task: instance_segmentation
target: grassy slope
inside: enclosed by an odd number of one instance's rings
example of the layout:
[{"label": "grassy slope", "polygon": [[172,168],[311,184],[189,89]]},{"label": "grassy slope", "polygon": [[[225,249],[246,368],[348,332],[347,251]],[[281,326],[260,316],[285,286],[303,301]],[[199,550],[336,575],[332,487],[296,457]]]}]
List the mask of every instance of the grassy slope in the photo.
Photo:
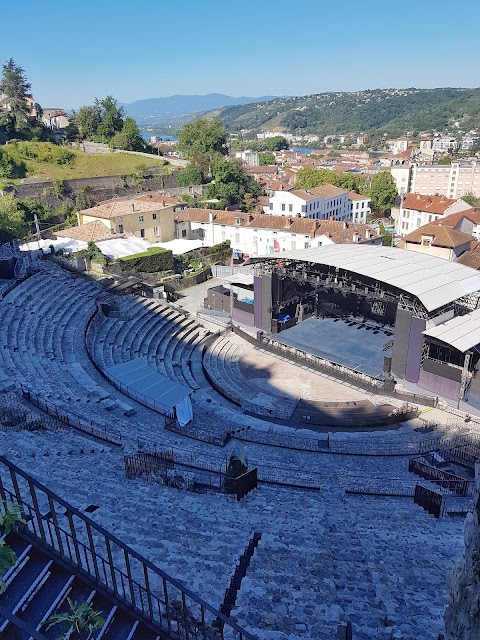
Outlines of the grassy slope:
[{"label": "grassy slope", "polygon": [[2,153],[11,156],[16,160],[21,160],[27,165],[27,177],[38,176],[46,179],[59,180],[99,176],[118,175],[127,175],[137,172],[140,166],[162,166],[165,161],[154,157],[150,158],[122,153],[98,154],[87,154],[79,150],[66,148],[76,156],[71,164],[56,164],[55,159],[65,148],[45,143],[29,143],[1,146]]}]

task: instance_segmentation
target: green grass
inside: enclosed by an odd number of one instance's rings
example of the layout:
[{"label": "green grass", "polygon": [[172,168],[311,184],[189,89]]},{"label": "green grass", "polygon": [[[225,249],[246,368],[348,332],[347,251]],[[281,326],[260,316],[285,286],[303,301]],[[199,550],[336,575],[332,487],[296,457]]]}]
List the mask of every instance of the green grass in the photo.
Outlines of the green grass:
[{"label": "green grass", "polygon": [[[161,158],[131,155],[124,153],[94,154],[87,154],[82,151],[69,147],[65,147],[43,142],[19,142],[0,147],[2,154],[9,156],[16,161],[23,161],[27,168],[27,177],[40,177],[48,180],[60,180],[101,176],[134,174],[143,167],[160,166],[165,165],[165,160]],[[73,154],[71,162],[64,164],[57,164],[63,160],[61,156],[67,152]]]}]

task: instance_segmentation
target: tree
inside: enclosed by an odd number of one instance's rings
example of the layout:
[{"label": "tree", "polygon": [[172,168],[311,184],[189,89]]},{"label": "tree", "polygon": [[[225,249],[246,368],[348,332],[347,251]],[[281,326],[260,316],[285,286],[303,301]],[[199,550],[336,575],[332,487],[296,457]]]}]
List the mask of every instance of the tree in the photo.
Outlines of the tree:
[{"label": "tree", "polygon": [[185,124],[180,131],[177,146],[178,151],[189,158],[197,154],[205,154],[211,159],[214,153],[225,155],[227,152],[227,133],[219,120],[213,120],[199,119],[189,123]]},{"label": "tree", "polygon": [[468,204],[473,207],[480,207],[480,197],[476,197],[473,193],[470,192],[462,196],[462,200]]},{"label": "tree", "polygon": [[198,185],[203,183],[204,177],[202,170],[200,168],[189,165],[184,169],[176,173],[176,181],[178,185],[182,187],[186,187],[192,185]]},{"label": "tree", "polygon": [[15,131],[23,131],[28,129],[28,119],[30,114],[27,102],[30,95],[31,84],[27,81],[24,69],[15,63],[12,57],[3,65],[2,78],[0,82],[0,93],[6,96],[5,102],[9,104],[10,114]]},{"label": "tree", "polygon": [[367,190],[367,181],[365,177],[357,174],[347,173],[339,173],[329,170],[317,170],[310,167],[306,167],[298,170],[295,186],[298,189],[311,189],[326,184],[331,184],[350,191],[366,194]]},{"label": "tree", "polygon": [[19,208],[17,200],[10,194],[0,197],[0,230],[12,235],[17,238],[23,237],[25,220],[23,211]]},{"label": "tree", "polygon": [[78,111],[73,113],[73,119],[82,139],[92,138],[96,133],[101,120],[101,109],[96,105],[88,105],[80,107]]},{"label": "tree", "polygon": [[262,166],[275,165],[276,161],[274,154],[270,152],[264,152],[259,154],[259,165]]},{"label": "tree", "polygon": [[389,210],[395,203],[397,192],[395,181],[389,172],[383,171],[374,176],[371,183],[369,195],[371,199],[372,210],[382,212]]},{"label": "tree", "polygon": [[134,119],[130,117],[126,117],[121,130],[122,131],[115,134],[111,141],[111,146],[115,148],[133,151],[144,149],[144,144],[137,124]]},{"label": "tree", "polygon": [[208,197],[213,198],[218,198],[223,206],[228,205],[236,205],[240,204],[247,193],[257,198],[261,192],[260,185],[250,177],[240,161],[236,160],[230,161],[217,154],[212,161],[212,174],[214,179],[208,188]]},{"label": "tree", "polygon": [[124,108],[119,106],[117,100],[112,96],[110,95],[100,100],[96,97],[95,101],[95,105],[100,111],[101,122],[97,128],[97,135],[100,135],[106,138],[107,140],[113,137],[115,133],[121,131],[123,126],[125,113]]},{"label": "tree", "polygon": [[253,194],[246,192],[243,198],[242,210],[246,212],[250,212],[254,210],[255,207],[257,202],[257,196],[256,198]]},{"label": "tree", "polygon": [[273,137],[264,139],[263,144],[264,148],[271,151],[278,151],[284,149],[288,149],[289,145],[287,139],[282,136],[275,136]]}]

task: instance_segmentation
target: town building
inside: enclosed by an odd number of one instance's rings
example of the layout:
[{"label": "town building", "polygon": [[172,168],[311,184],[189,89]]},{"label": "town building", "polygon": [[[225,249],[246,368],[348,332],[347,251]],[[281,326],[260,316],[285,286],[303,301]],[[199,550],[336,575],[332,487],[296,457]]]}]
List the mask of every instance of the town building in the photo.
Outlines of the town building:
[{"label": "town building", "polygon": [[390,153],[394,155],[407,151],[409,144],[408,138],[400,138],[396,139],[388,140],[387,143],[389,147]]},{"label": "town building", "polygon": [[342,221],[346,221],[350,219],[351,210],[348,190],[343,189],[330,184],[327,184],[309,189],[299,189],[287,191],[276,191],[269,201],[269,206],[264,208],[265,213],[275,216],[297,216],[319,220],[327,220],[332,219]]},{"label": "town building", "polygon": [[366,223],[367,219],[367,216],[371,214],[371,199],[366,196],[358,194],[352,191],[350,191],[348,195],[350,206],[350,220],[353,222]]},{"label": "town building", "polygon": [[472,236],[443,225],[433,222],[421,227],[409,234],[404,239],[404,249],[411,250],[445,259],[445,260],[454,261],[464,253],[469,251],[471,246]]},{"label": "town building", "polygon": [[456,138],[450,137],[440,137],[433,140],[433,150],[441,152],[453,152],[458,150],[460,145]]},{"label": "town building", "polygon": [[470,193],[480,198],[480,164],[475,160],[468,162],[454,162],[449,165],[411,163],[407,166],[392,166],[390,170],[396,184],[399,194],[411,192],[433,195],[441,195],[451,198],[459,198]]},{"label": "town building", "polygon": [[42,123],[54,133],[63,133],[68,126],[70,122],[68,116],[64,110],[60,108],[44,108],[42,112]]},{"label": "town building", "polygon": [[93,207],[76,212],[79,226],[100,220],[108,229],[112,235],[131,235],[145,239],[151,243],[162,242],[167,242],[174,239],[175,235],[174,213],[183,209],[186,205],[178,202],[176,199],[154,193],[134,198],[120,198],[102,202]]},{"label": "town building", "polygon": [[469,204],[460,199],[452,199],[441,196],[430,196],[413,193],[407,193],[402,196],[395,232],[402,237],[407,235],[426,224],[433,222],[458,212],[472,209]]},{"label": "town building", "polygon": [[300,248],[307,248],[335,244],[365,243],[372,244],[381,244],[383,239],[378,228],[369,225],[331,220],[314,220],[290,216],[286,217],[244,213],[240,211],[219,211],[204,209],[190,209],[175,215],[176,237],[187,239],[200,239],[207,245],[213,245],[229,240],[234,253],[234,257],[238,259],[253,256],[263,255]]},{"label": "town building", "polygon": [[258,152],[250,150],[246,150],[244,151],[240,151],[234,152],[234,158],[241,160],[245,166],[250,167],[259,165],[259,156]]}]

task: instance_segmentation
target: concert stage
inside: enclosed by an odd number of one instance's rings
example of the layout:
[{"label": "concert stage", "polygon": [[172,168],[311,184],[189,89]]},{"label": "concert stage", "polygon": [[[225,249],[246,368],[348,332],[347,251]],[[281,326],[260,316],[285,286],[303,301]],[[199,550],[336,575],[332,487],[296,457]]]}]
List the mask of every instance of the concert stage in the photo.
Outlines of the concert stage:
[{"label": "concert stage", "polygon": [[337,318],[329,318],[321,319],[309,318],[291,328],[274,335],[275,341],[304,351],[380,379],[383,379],[383,370],[384,356],[391,356],[391,348],[385,351],[382,350],[385,344],[393,340],[393,328],[380,326],[371,321],[364,322],[360,319],[352,320]]}]

